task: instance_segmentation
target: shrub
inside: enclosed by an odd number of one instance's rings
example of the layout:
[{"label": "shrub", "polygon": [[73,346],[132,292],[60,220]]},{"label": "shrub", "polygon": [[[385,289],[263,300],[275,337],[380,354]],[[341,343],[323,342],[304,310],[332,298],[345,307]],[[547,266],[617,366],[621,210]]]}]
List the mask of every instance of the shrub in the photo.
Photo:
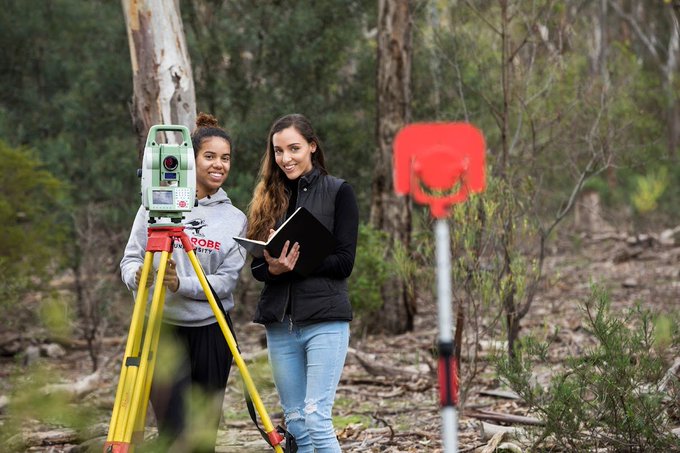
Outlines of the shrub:
[{"label": "shrub", "polygon": [[368,320],[383,304],[381,289],[388,276],[389,263],[387,261],[385,253],[387,249],[386,245],[388,240],[387,234],[366,224],[360,224],[359,229],[359,235],[354,268],[349,280],[349,294],[353,309],[359,325],[363,331]]},{"label": "shrub", "polygon": [[[677,380],[664,382],[663,378],[667,365],[663,357],[655,352],[655,328],[650,313],[637,307],[629,311],[625,317],[619,319],[609,314],[609,296],[603,289],[595,287],[590,298],[583,306],[587,329],[594,335],[595,345],[583,351],[582,355],[567,358],[564,369],[553,376],[548,387],[543,388],[532,380],[532,367],[536,360],[545,358],[549,346],[527,336],[523,341],[514,358],[501,357],[497,360],[500,378],[516,391],[545,424],[538,433],[534,447],[549,442],[569,451],[593,451],[604,448],[613,451],[680,451],[680,439],[671,434],[672,418],[680,401],[680,387]],[[676,349],[680,345],[675,334],[671,348]]]},{"label": "shrub", "polygon": [[3,220],[3,233],[0,239],[0,272],[7,277],[0,282],[0,311],[8,309],[33,287],[39,286],[47,276],[48,267],[63,258],[62,251],[66,241],[66,233],[70,227],[68,217],[65,217],[63,203],[66,185],[44,168],[43,164],[34,157],[34,152],[27,149],[14,149],[0,141],[0,161],[4,162],[0,170],[0,216]]}]

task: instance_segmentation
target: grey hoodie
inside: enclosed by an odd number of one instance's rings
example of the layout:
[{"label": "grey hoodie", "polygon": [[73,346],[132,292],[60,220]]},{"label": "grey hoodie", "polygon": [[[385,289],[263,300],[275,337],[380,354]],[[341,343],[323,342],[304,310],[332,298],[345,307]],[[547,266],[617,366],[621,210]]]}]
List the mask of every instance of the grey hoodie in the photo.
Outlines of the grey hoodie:
[{"label": "grey hoodie", "polygon": [[[196,255],[211,285],[221,300],[226,310],[230,310],[234,305],[232,293],[236,285],[239,273],[245,262],[246,254],[233,240],[233,236],[245,237],[247,222],[245,214],[232,205],[231,201],[223,189],[219,189],[217,193],[199,200],[197,207],[187,213],[183,222],[187,235],[194,246]],[[207,325],[217,322],[189,259],[180,242],[176,241],[172,258],[177,264],[176,268],[180,283],[177,293],[167,290],[164,308],[164,322],[177,325],[194,327]],[[136,291],[135,274],[138,268],[143,265],[148,235],[148,213],[142,205],[136,216],[120,266],[122,280],[130,290]],[[161,253],[154,253],[154,269],[158,269]],[[149,299],[153,293],[153,286],[149,291]]]}]

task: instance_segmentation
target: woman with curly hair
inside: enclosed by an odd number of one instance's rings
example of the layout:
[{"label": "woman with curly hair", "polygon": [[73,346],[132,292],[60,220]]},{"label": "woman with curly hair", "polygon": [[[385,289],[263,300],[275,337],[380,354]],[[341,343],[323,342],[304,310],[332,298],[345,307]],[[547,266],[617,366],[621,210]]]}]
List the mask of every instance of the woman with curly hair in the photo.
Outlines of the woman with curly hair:
[{"label": "woman with curly hair", "polygon": [[[226,385],[232,362],[232,355],[209,303],[186,253],[175,253],[169,261],[163,283],[167,288],[160,339],[150,398],[158,424],[161,447],[178,451],[214,451],[215,442]],[[232,238],[246,233],[246,216],[234,206],[222,187],[231,171],[232,146],[230,137],[219,125],[213,116],[201,112],[196,121],[196,127],[191,136],[195,157],[197,206],[187,213],[183,222],[189,239],[195,246],[195,253],[211,286],[221,300],[226,311],[234,307],[233,293],[246,257]],[[136,216],[120,267],[123,280],[130,290],[137,291],[147,243],[148,213],[142,205]],[[154,265],[158,266],[160,255],[156,254]],[[201,393],[202,398],[190,398]],[[187,416],[191,407],[191,419]]]}]

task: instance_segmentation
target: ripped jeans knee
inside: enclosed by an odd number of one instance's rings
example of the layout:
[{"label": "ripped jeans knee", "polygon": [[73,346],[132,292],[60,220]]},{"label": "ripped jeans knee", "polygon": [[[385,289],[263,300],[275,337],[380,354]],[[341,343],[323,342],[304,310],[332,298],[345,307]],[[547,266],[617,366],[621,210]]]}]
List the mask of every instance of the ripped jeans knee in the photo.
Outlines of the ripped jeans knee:
[{"label": "ripped jeans knee", "polygon": [[296,409],[289,411],[284,414],[286,423],[289,427],[291,423],[302,422],[304,423],[305,418],[302,411],[299,409]]},{"label": "ripped jeans knee", "polygon": [[303,408],[296,408],[285,413],[286,424],[290,427],[289,431],[299,424],[314,437],[313,433],[319,432],[326,432],[330,429],[333,432],[332,419],[330,411],[319,410],[319,406],[317,402],[307,402]]},{"label": "ripped jeans knee", "polygon": [[291,410],[285,413],[285,418],[288,431],[295,437],[300,451],[305,452],[309,447],[309,451],[315,450],[318,452],[340,452],[339,446],[333,426],[330,409],[324,409],[317,401],[307,401],[304,407]]},{"label": "ripped jeans knee", "polygon": [[322,446],[327,447],[336,443],[336,438],[333,426],[331,412],[330,408],[322,407],[318,402],[312,401],[307,401],[304,408],[305,427],[317,449]]},{"label": "ripped jeans knee", "polygon": [[285,412],[284,414],[287,430],[295,439],[298,447],[298,451],[303,453],[307,451],[313,452],[312,441],[305,426],[305,420],[303,408],[299,407]]}]

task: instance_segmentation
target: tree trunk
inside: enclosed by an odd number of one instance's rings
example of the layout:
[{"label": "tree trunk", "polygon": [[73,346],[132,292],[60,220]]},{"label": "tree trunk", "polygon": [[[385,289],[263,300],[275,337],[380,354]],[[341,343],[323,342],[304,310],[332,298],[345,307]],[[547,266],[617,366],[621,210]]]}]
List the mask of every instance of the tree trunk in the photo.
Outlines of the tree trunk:
[{"label": "tree trunk", "polygon": [[[126,21],[133,75],[134,92],[131,112],[139,146],[140,160],[147,133],[150,127],[156,124],[179,124],[193,129],[196,116],[196,105],[193,76],[179,9],[179,1],[147,0],[121,0]],[[173,142],[174,137],[167,137],[167,142]]]},{"label": "tree trunk", "polygon": [[668,48],[668,55],[665,70],[665,79],[668,86],[667,91],[669,95],[668,120],[668,142],[669,156],[674,159],[677,158],[680,145],[680,96],[677,92],[679,71],[680,63],[680,1],[676,1],[674,5],[669,9],[669,15],[671,23],[671,27]]},{"label": "tree trunk", "polygon": [[[409,250],[410,246],[411,220],[411,208],[407,197],[395,196],[392,172],[392,143],[397,132],[410,121],[411,44],[412,40],[410,2],[399,0],[379,0],[378,25],[377,76],[377,128],[378,148],[376,153],[373,179],[370,221],[374,227],[387,232],[393,244],[401,244]],[[415,310],[414,296],[408,291],[408,284],[397,276],[393,276],[385,285],[382,292],[384,303],[380,312],[378,330],[393,333],[401,333],[412,329]]]}]

